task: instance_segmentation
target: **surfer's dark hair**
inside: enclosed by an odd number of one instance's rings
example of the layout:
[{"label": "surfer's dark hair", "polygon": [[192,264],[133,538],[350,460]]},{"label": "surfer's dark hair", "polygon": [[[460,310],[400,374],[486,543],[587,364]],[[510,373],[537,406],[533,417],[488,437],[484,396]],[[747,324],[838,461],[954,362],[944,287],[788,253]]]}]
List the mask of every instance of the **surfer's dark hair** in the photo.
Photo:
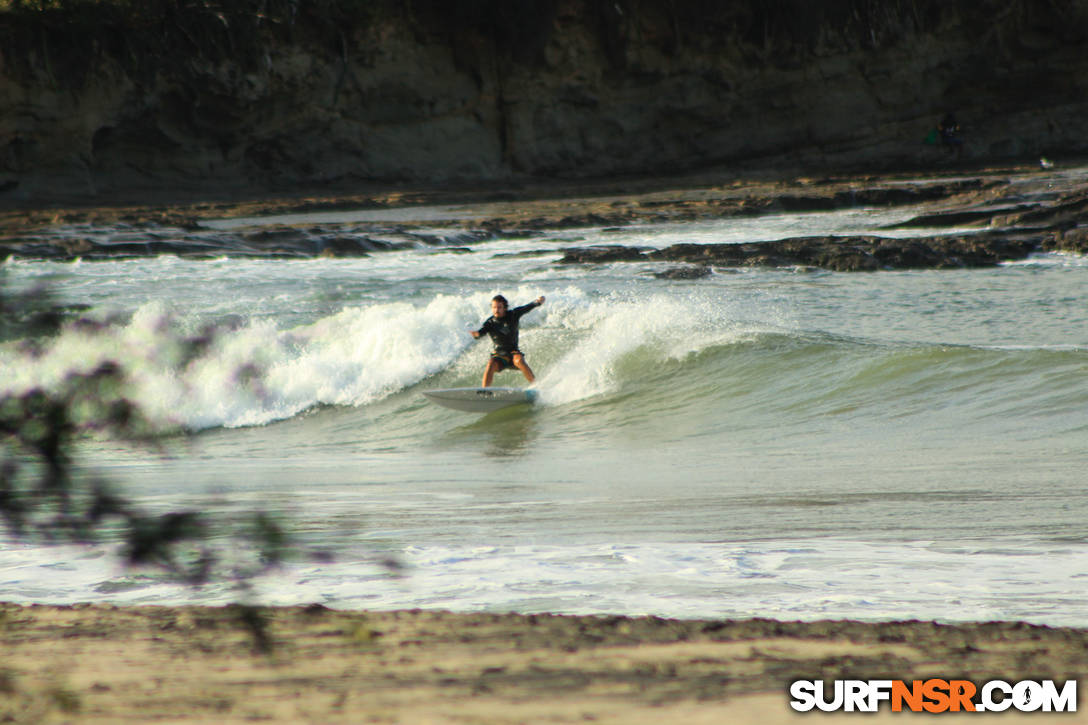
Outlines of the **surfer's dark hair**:
[{"label": "surfer's dark hair", "polygon": [[492,298],[492,302],[497,301],[503,303],[504,307],[509,308],[509,304],[506,298],[502,295],[497,295]]}]

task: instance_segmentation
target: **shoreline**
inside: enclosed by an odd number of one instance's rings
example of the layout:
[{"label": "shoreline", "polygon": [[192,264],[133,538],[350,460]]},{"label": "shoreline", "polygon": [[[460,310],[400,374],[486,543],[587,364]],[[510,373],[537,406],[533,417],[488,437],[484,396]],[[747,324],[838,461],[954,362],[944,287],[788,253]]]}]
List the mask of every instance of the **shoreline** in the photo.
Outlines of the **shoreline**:
[{"label": "shoreline", "polygon": [[[792,722],[810,716],[789,709],[788,682],[799,679],[893,679],[961,678],[973,681],[1073,680],[1088,667],[1088,629],[1001,622],[974,623],[736,620],[677,620],[648,617],[498,614],[413,610],[375,612],[332,610],[320,605],[285,607],[206,606],[22,605],[0,603],[0,693],[0,721],[9,722],[369,722],[591,722],[628,723]],[[846,721],[860,717],[855,712],[816,716]],[[867,717],[882,721],[902,715],[883,710]],[[1064,722],[1084,721],[1074,713],[1050,714]],[[1002,715],[1007,723],[1032,714],[1013,712]]]},{"label": "shoreline", "polygon": [[[716,191],[727,197],[740,191],[768,197],[787,189],[849,186],[1031,174],[1039,168],[1027,162],[889,170],[830,170],[824,174],[796,169],[786,170],[717,168],[671,174],[559,179],[533,178],[499,182],[468,182],[461,184],[414,184],[409,182],[340,184],[279,190],[210,190],[206,193],[190,189],[151,188],[91,197],[82,196],[33,202],[0,197],[0,243],[6,235],[25,232],[51,224],[125,221],[137,217],[144,221],[224,219],[318,211],[409,208],[420,206],[499,203],[526,204],[578,204],[600,198],[665,196],[664,201],[683,201],[687,195]],[[1087,158],[1074,160],[1073,166],[1088,165]]]},{"label": "shoreline", "polygon": [[[0,211],[0,251],[14,258],[60,261],[89,261],[169,255],[193,259],[232,257],[299,259],[322,257],[365,257],[392,249],[431,247],[473,253],[477,244],[491,240],[541,238],[541,254],[562,253],[561,265],[657,260],[679,265],[664,273],[687,278],[709,275],[716,268],[761,267],[809,267],[844,272],[908,269],[942,269],[992,266],[1046,252],[1088,253],[1088,186],[1082,166],[1048,170],[1020,166],[954,171],[778,178],[710,173],[683,176],[514,185],[504,190],[489,185],[473,189],[403,188],[309,195],[301,193],[226,200],[169,202],[157,191],[136,205],[96,205]],[[564,229],[599,228],[609,233],[636,226],[724,221],[773,215],[829,212],[856,209],[886,210],[911,208],[913,216],[880,235],[754,240],[743,245],[678,244],[659,250],[619,245],[584,244],[558,248],[546,237]],[[904,229],[919,230],[906,238],[895,231]]]}]

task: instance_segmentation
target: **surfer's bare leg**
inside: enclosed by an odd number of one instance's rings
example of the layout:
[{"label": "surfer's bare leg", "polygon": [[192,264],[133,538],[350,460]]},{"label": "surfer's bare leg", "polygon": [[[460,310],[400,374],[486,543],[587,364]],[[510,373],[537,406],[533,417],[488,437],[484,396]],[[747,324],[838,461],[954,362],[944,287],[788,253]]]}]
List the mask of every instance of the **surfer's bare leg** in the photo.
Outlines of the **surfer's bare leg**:
[{"label": "surfer's bare leg", "polygon": [[519,354],[514,354],[512,360],[514,366],[522,372],[530,384],[535,381],[535,377],[532,371],[524,359],[523,355]]},{"label": "surfer's bare leg", "polygon": [[482,383],[482,387],[488,387],[491,385],[495,372],[497,372],[499,365],[498,361],[494,359],[490,359],[484,373]]}]

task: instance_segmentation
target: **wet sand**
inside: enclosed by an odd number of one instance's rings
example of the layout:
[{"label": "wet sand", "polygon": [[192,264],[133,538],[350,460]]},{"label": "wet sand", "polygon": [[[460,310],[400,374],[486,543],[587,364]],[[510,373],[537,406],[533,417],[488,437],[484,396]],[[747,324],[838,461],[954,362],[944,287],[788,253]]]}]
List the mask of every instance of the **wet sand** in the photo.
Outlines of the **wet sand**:
[{"label": "wet sand", "polygon": [[[886,722],[913,717],[906,713],[796,713],[789,708],[788,682],[798,679],[895,679],[960,678],[973,680],[1073,679],[1088,669],[1088,630],[1001,623],[973,624],[739,621],[686,621],[645,618],[431,612],[339,612],[319,606],[257,609],[200,607],[28,606],[8,604],[0,607],[0,722],[27,723],[265,722],[280,723],[674,723],[787,722],[804,720]],[[1085,714],[1024,714],[1013,711],[996,716],[1006,723],[1032,721],[1088,722]],[[977,713],[944,713],[940,722],[960,722]]]}]

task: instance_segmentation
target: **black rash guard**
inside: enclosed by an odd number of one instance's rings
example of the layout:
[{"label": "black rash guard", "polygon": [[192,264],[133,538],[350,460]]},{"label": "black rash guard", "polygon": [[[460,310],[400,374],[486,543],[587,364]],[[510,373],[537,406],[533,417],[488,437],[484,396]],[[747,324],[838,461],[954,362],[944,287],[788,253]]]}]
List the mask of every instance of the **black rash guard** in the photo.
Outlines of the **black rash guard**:
[{"label": "black rash guard", "polygon": [[491,317],[483,323],[478,332],[482,334],[486,333],[491,337],[494,347],[492,355],[509,356],[514,352],[518,352],[519,320],[525,314],[540,305],[535,301],[526,305],[508,310],[502,318]]}]

